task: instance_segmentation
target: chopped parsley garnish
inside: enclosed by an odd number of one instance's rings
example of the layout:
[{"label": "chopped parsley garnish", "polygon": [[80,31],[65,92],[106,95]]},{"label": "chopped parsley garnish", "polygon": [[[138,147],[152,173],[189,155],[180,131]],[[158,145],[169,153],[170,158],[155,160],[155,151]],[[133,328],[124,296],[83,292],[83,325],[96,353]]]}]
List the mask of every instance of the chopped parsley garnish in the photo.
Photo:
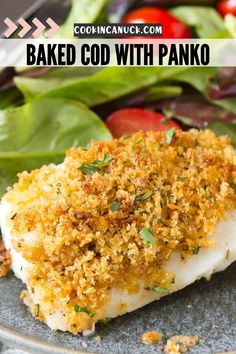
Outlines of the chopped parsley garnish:
[{"label": "chopped parsley garnish", "polygon": [[171,284],[175,284],[175,278],[173,277],[171,281]]},{"label": "chopped parsley garnish", "polygon": [[126,134],[123,134],[122,137],[125,141],[126,140],[130,137],[129,136],[126,132]]},{"label": "chopped parsley garnish", "polygon": [[152,197],[154,194],[154,192],[152,191],[150,191],[148,192],[136,197],[136,200],[141,201],[145,201]]},{"label": "chopped parsley garnish", "polygon": [[90,164],[82,164],[78,169],[87,174],[92,174],[100,171],[100,169],[107,166],[114,158],[106,154],[102,160],[96,160]]},{"label": "chopped parsley garnish", "polygon": [[166,140],[168,144],[171,144],[173,138],[175,133],[175,128],[171,128],[170,130],[166,131]]},{"label": "chopped parsley garnish", "polygon": [[143,141],[142,139],[139,139],[135,141],[133,145],[133,149]]},{"label": "chopped parsley garnish", "polygon": [[152,234],[150,229],[148,228],[143,228],[140,232],[140,236],[149,244],[154,245],[155,241],[153,234]]},{"label": "chopped parsley garnish", "polygon": [[57,195],[61,195],[61,183],[57,183],[56,186],[57,186],[57,190],[56,191]]},{"label": "chopped parsley garnish", "polygon": [[157,220],[158,223],[163,225],[164,223],[163,219],[162,219],[160,216]]},{"label": "chopped parsley garnish", "polygon": [[152,290],[157,293],[161,295],[167,295],[169,294],[169,290],[165,288],[161,287],[154,287]]},{"label": "chopped parsley garnish", "polygon": [[180,178],[179,176],[179,181],[182,182],[183,182],[188,178],[185,176],[181,176]]},{"label": "chopped parsley garnish", "polygon": [[119,202],[113,201],[111,204],[110,208],[112,212],[116,212],[116,211],[120,210],[121,204]]},{"label": "chopped parsley garnish", "polygon": [[105,167],[112,161],[114,160],[114,158],[106,154],[105,154],[104,158],[101,160],[95,160],[92,164],[92,165],[100,168]]},{"label": "chopped parsley garnish", "polygon": [[109,317],[106,318],[98,320],[98,324],[99,323],[103,325],[106,325],[113,319]]},{"label": "chopped parsley garnish", "polygon": [[216,198],[212,197],[211,196],[210,201],[212,204],[215,204],[215,199]]},{"label": "chopped parsley garnish", "polygon": [[34,293],[35,291],[33,287],[31,287],[31,293]]},{"label": "chopped parsley garnish", "polygon": [[97,167],[92,165],[93,164],[89,165],[87,164],[83,164],[79,167],[79,171],[80,170],[86,174],[94,174],[95,172],[99,172],[100,170],[101,169]]},{"label": "chopped parsley garnish", "polygon": [[196,255],[199,253],[200,247],[195,247],[197,248],[193,248],[192,252],[195,256]]},{"label": "chopped parsley garnish", "polygon": [[93,317],[94,315],[90,310],[85,307],[77,305],[76,303],[74,306],[74,310],[76,313],[83,312],[87,313],[90,317]]}]

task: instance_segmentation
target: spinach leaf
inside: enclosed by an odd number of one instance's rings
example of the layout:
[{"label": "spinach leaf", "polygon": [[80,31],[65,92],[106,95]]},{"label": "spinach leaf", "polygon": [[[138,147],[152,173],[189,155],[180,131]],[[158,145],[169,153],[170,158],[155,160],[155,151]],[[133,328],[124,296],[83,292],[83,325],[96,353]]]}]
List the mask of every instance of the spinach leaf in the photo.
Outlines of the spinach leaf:
[{"label": "spinach leaf", "polygon": [[91,139],[100,140],[111,140],[111,135],[97,115],[81,104],[72,101],[61,99],[37,99],[21,107],[0,111],[0,195],[4,192],[7,186],[11,185],[16,179],[16,173],[25,170],[30,170],[39,167],[43,164],[52,163],[58,163],[63,160],[65,150],[70,147],[85,146],[89,143]]},{"label": "spinach leaf", "polygon": [[210,85],[210,80],[215,77],[219,69],[220,68],[214,67],[206,67],[204,68],[189,68],[189,70],[176,75],[172,77],[172,80],[187,83],[198,90],[200,92],[213,104],[220,107],[224,108],[225,110],[236,114],[236,102],[235,97],[231,97],[218,100],[211,100],[209,97],[208,92]]},{"label": "spinach leaf", "polygon": [[105,5],[107,1],[108,0],[72,0],[72,7],[67,19],[65,22],[56,33],[56,38],[73,38],[73,24],[76,23],[93,23],[99,15],[101,11]]},{"label": "spinach leaf", "polygon": [[97,73],[72,82],[54,86],[55,87],[47,87],[46,80],[41,87],[40,84],[40,80],[38,85],[38,79],[27,79],[17,78],[16,83],[18,87],[28,99],[29,98],[39,94],[40,97],[65,98],[77,100],[89,106],[93,106],[108,102],[138,90],[166,80],[189,69],[180,67],[173,68],[147,67],[143,68],[137,67],[109,67]]},{"label": "spinach leaf", "polygon": [[180,86],[172,85],[168,84],[170,85],[158,85],[151,87],[150,88],[147,93],[147,97],[145,99],[145,103],[149,103],[168,98],[178,96],[182,93],[182,89]]},{"label": "spinach leaf", "polygon": [[56,89],[59,87],[63,87],[78,82],[78,81],[96,73],[100,71],[101,69],[94,67],[78,67],[74,68],[73,66],[69,68],[55,68],[37,78],[33,78],[25,77],[24,75],[15,77],[14,81],[19,90],[22,92],[26,100],[28,101],[33,98],[42,93]]},{"label": "spinach leaf", "polygon": [[226,122],[218,120],[213,120],[215,121],[210,122],[206,128],[208,128],[214,131],[216,135],[220,136],[221,135],[227,135],[231,139],[231,143],[235,146],[236,146],[236,124],[228,122]]},{"label": "spinach leaf", "polygon": [[16,106],[22,102],[23,98],[23,97],[20,91],[14,87],[5,90],[1,90],[0,93],[0,109],[5,109],[9,107],[13,107]]},{"label": "spinach leaf", "polygon": [[177,17],[192,28],[200,38],[230,38],[230,35],[225,26],[223,20],[219,14],[215,9],[211,7],[191,6],[178,6],[172,10],[173,15]]},{"label": "spinach leaf", "polygon": [[227,28],[229,32],[233,38],[236,38],[236,17],[230,14],[226,15],[224,19],[226,28]]}]

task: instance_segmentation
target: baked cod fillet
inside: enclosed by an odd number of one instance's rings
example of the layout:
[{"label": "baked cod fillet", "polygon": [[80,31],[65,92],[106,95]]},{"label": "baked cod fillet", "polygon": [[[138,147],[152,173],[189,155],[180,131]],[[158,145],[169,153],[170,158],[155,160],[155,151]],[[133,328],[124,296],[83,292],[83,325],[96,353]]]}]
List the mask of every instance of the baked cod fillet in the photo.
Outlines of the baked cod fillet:
[{"label": "baked cod fillet", "polygon": [[192,130],[185,132],[172,130],[165,132],[138,133],[109,142],[95,143],[87,150],[81,148],[69,150],[63,164],[45,166],[30,173],[22,172],[17,182],[2,199],[0,214],[0,220],[3,239],[12,260],[11,267],[16,276],[24,282],[27,289],[20,295],[35,317],[45,322],[52,329],[85,334],[93,330],[96,322],[106,320],[134,310],[184,287],[202,277],[208,278],[215,272],[223,270],[236,259],[236,154],[226,137],[216,137],[210,130],[202,131]]}]

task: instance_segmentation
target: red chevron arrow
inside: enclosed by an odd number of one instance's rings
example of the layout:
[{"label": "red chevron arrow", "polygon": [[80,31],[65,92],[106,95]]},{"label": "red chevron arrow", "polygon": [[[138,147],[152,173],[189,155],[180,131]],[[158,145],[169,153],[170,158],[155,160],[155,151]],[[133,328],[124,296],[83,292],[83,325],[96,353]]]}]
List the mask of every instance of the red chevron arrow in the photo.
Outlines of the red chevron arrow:
[{"label": "red chevron arrow", "polygon": [[8,38],[16,31],[17,27],[14,23],[10,18],[6,18],[4,21],[4,23],[8,26],[8,30],[3,34],[6,38]]},{"label": "red chevron arrow", "polygon": [[18,21],[18,22],[22,27],[21,31],[18,34],[19,37],[22,38],[28,33],[31,28],[31,26],[22,18],[21,17]]},{"label": "red chevron arrow", "polygon": [[46,32],[44,36],[47,38],[51,38],[58,29],[60,27],[50,18],[49,17],[46,21],[51,28]]},{"label": "red chevron arrow", "polygon": [[33,33],[32,35],[34,38],[38,38],[43,32],[45,29],[46,28],[44,24],[36,18],[34,18],[32,22],[36,27],[36,29]]}]

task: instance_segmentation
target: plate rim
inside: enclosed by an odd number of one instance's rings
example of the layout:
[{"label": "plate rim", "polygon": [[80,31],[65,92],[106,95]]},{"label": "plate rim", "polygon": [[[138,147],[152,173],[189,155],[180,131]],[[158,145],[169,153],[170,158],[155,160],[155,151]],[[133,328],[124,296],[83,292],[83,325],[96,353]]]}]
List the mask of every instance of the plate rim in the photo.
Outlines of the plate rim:
[{"label": "plate rim", "polygon": [[80,351],[64,347],[64,348],[55,344],[49,343],[47,341],[43,342],[42,340],[37,338],[33,336],[28,336],[20,332],[15,329],[11,329],[4,325],[0,324],[0,339],[9,344],[20,349],[33,352],[35,353],[46,354],[95,354],[94,352]]}]

